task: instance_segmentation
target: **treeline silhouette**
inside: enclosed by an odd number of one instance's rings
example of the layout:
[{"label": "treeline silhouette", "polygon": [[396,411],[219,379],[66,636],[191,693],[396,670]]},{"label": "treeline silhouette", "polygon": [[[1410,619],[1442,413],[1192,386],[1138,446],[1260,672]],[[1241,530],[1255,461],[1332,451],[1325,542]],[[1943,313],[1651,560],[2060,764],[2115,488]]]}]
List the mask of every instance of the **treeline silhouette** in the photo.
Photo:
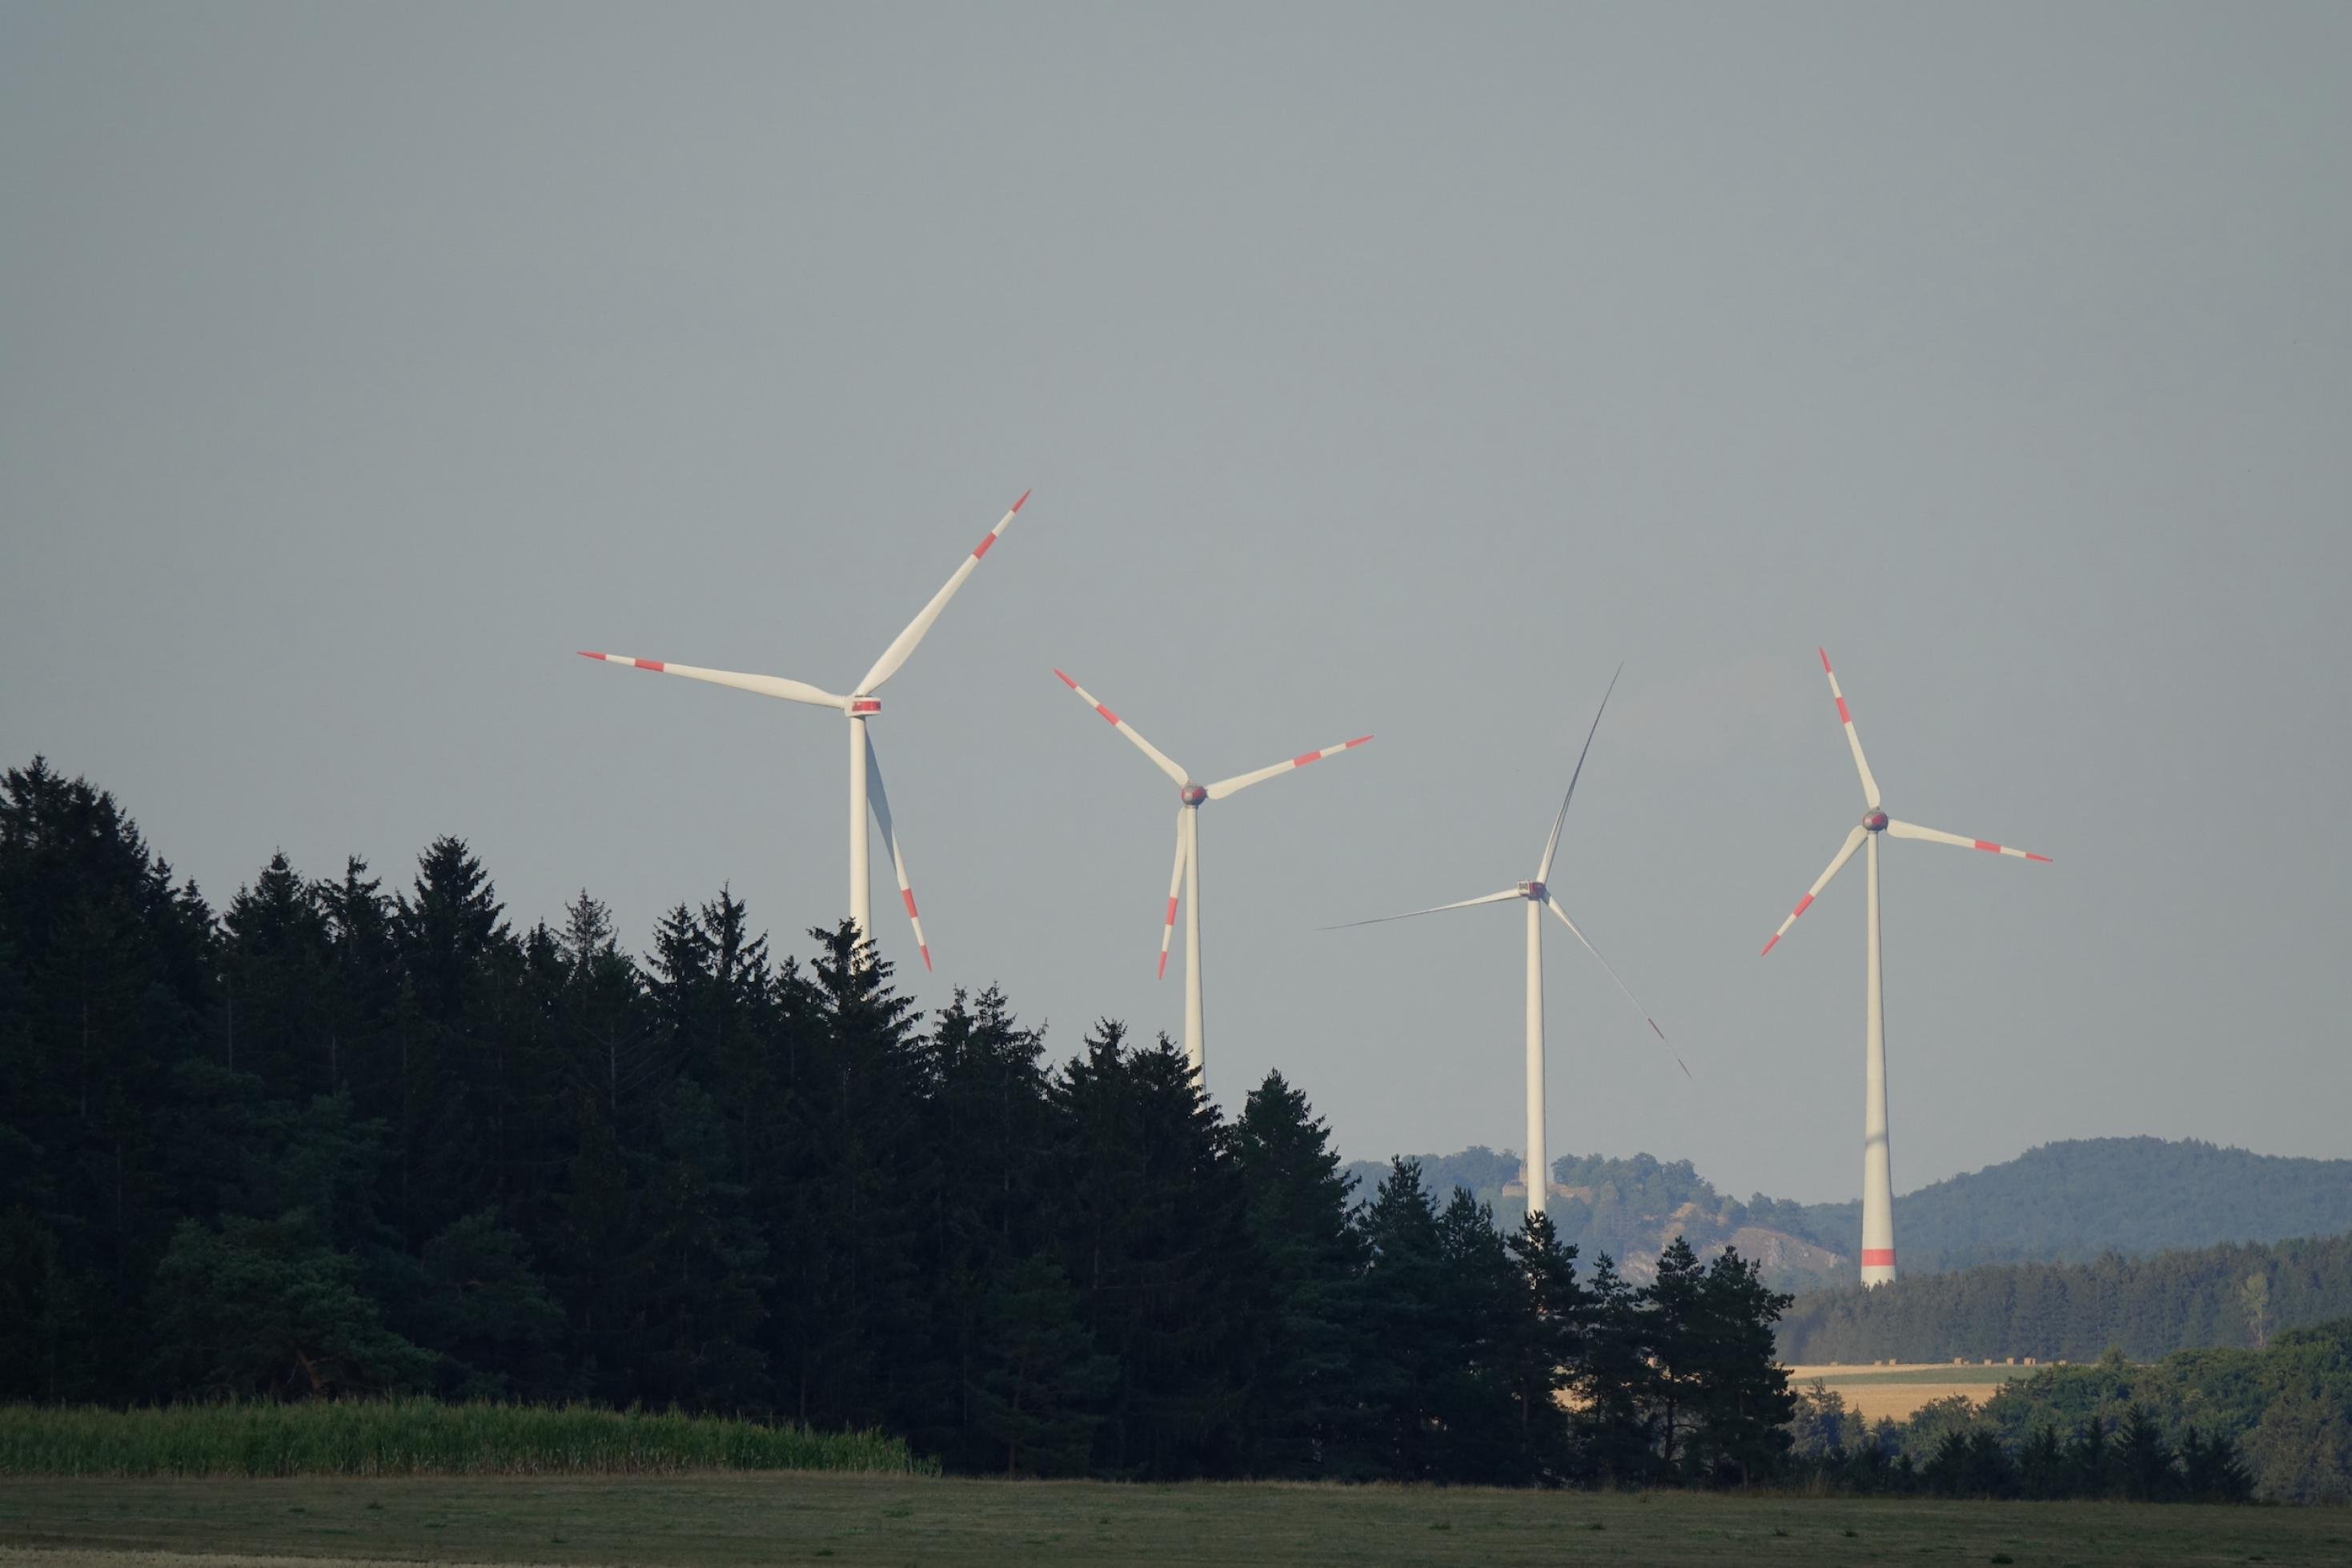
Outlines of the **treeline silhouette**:
[{"label": "treeline silhouette", "polygon": [[2248,1493],[2267,1501],[2352,1502],[2352,1318],[2276,1333],[2263,1349],[2219,1348],[2182,1351],[2143,1364],[2113,1348],[2088,1364],[2045,1368],[2004,1385],[1981,1406],[1958,1393],[1927,1404],[1904,1421],[1863,1422],[1836,1392],[1816,1384],[1798,1390],[1790,1477],[1855,1490],[2018,1497],[2123,1497],[2158,1500],[2233,1500]]},{"label": "treeline silhouette", "polygon": [[1874,1429],[1845,1406],[1841,1395],[1816,1386],[1799,1391],[1790,1479],[1858,1495],[1928,1496],[2007,1500],[2115,1499],[2153,1502],[2245,1502],[2255,1496],[2254,1478],[2231,1438],[2189,1424],[2176,1447],[2150,1410],[2133,1403],[2118,1420],[2093,1413],[2065,1437],[2055,1420],[2042,1420],[2021,1439],[2009,1440],[1961,1395],[1937,1403],[1902,1425],[1883,1418]]},{"label": "treeline silhouette", "polygon": [[1788,1362],[1808,1364],[2025,1357],[2088,1361],[2113,1346],[2137,1362],[2183,1350],[2219,1347],[2258,1348],[2277,1332],[2352,1316],[2352,1235],[2263,1245],[2230,1245],[2131,1258],[2111,1255],[2086,1263],[1985,1265],[1948,1273],[1907,1275],[1874,1290],[1850,1285],[1799,1297],[1780,1327],[1780,1344]]},{"label": "treeline silhouette", "polygon": [[1780,1297],[1734,1252],[1704,1264],[1678,1240],[1637,1289],[1604,1256],[1588,1270],[1539,1217],[1506,1235],[1466,1193],[1437,1204],[1403,1161],[1363,1200],[1301,1092],[1272,1074],[1230,1123],[1199,1093],[1179,1052],[1101,1022],[1058,1063],[997,992],[962,993],[926,1020],[847,925],[817,933],[811,960],[774,959],[731,894],[668,913],[642,959],[621,950],[606,911],[583,893],[558,922],[516,930],[463,842],[438,840],[396,891],[358,861],[315,881],[277,856],[218,913],[156,856],[110,796],[37,760],[0,781],[0,1398],[108,1403],[394,1393],[676,1406],[895,1433],[960,1470],[1147,1478],[1303,1476],[1507,1483],[1725,1481],[1778,1473],[1792,1401],[1771,1352]]}]

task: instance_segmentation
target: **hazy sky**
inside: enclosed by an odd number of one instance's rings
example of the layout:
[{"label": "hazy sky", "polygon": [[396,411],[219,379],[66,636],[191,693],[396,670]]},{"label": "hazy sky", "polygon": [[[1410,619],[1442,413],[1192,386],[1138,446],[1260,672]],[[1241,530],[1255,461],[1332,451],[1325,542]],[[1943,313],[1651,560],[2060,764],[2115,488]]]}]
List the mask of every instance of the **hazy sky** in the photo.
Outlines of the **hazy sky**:
[{"label": "hazy sky", "polygon": [[[1757,950],[1863,810],[1813,648],[1828,645],[1895,815],[2053,854],[2051,867],[1899,841],[1884,866],[1895,1172],[1898,1191],[2062,1137],[2143,1133],[2352,1156],[2351,833],[2352,10],[2340,5],[1316,6],[27,5],[0,6],[0,763],[41,754],[110,788],[217,903],[280,847],[314,874],[359,852],[400,883],[432,835],[468,838],[521,923],[590,888],[639,947],[663,908],[731,884],[786,951],[845,910],[845,725],[824,712],[584,663],[577,647],[782,674],[845,690],[1024,487],[1036,497],[886,695],[876,736],[940,971],[911,977],[927,1004],[993,979],[1066,1056],[1097,1015],[1177,1031],[1181,970],[1153,982],[1174,792],[1051,676],[1062,664],[1197,775],[1214,779],[1370,730],[1375,744],[1203,812],[1210,1080],[1226,1103],[1278,1064],[1358,1155],[1521,1143],[1521,915],[1513,905],[1343,933],[1314,927],[1487,893],[1530,875],[1592,707],[1618,659],[1628,667],[1569,820],[1554,887],[1676,1040],[1687,1082],[1572,942],[1549,940],[1551,1147],[1689,1158],[1727,1189],[1842,1199],[1860,1185],[1863,886],[1852,869],[1767,960]],[[876,904],[887,956],[915,960],[886,884]]]}]

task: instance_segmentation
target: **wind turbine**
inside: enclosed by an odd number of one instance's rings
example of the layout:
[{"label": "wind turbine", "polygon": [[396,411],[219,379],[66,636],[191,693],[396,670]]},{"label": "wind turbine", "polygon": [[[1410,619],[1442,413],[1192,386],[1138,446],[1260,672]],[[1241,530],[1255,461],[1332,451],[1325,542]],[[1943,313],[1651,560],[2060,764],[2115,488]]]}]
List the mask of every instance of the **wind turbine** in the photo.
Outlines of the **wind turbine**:
[{"label": "wind turbine", "polygon": [[1197,1080],[1203,1073],[1204,1059],[1200,862],[1198,812],[1202,804],[1225,799],[1244,789],[1367,743],[1372,737],[1363,736],[1204,786],[1057,667],[1054,673],[1071,690],[1139,748],[1178,787],[1175,855],[1164,920],[1157,976],[1164,977],[1180,897],[1185,904],[1187,939],[1184,1046],[1191,1071]]},{"label": "wind turbine", "polygon": [[1031,494],[1026,490],[960,564],[944,585],[886,649],[848,695],[837,695],[802,682],[582,650],[579,656],[730,686],[768,696],[838,710],[847,716],[849,730],[849,883],[851,915],[860,934],[872,941],[868,815],[877,821],[890,854],[900,894],[927,971],[932,967],[866,722],[882,708],[875,693],[905,664],[950,601],[1013,519]]},{"label": "wind turbine", "polygon": [[1526,904],[1526,1069],[1528,1170],[1528,1202],[1530,1214],[1544,1212],[1549,1178],[1545,1101],[1544,1019],[1542,976],[1542,912],[1548,907],[1597,961],[1663,1043],[1664,1034],[1614,969],[1588,939],[1548,886],[1569,805],[1616,677],[1613,674],[1578,761],[1533,879],[1494,894],[1401,915],[1325,928],[1342,929],[1407,919],[1435,913],[1519,899]]},{"label": "wind turbine", "polygon": [[1861,1282],[1867,1287],[1891,1281],[1895,1276],[1883,999],[1880,919],[1879,835],[1927,841],[2049,864],[2051,857],[1986,841],[1959,836],[1892,819],[1883,810],[1881,794],[1859,741],[1855,727],[1825,651],[1817,648],[1861,781],[1867,810],[1826,869],[1760,950],[1767,955],[1862,846],[1866,845],[1865,1121]]}]

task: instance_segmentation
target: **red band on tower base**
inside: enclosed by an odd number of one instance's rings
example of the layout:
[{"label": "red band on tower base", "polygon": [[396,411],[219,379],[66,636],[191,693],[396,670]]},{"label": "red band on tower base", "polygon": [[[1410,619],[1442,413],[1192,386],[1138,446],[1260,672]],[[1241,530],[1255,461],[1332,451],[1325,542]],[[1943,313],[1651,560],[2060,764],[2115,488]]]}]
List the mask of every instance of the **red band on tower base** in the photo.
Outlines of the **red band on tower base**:
[{"label": "red band on tower base", "polygon": [[1893,1268],[1895,1264],[1895,1252],[1893,1249],[1862,1249],[1861,1261],[1864,1268],[1879,1267]]}]

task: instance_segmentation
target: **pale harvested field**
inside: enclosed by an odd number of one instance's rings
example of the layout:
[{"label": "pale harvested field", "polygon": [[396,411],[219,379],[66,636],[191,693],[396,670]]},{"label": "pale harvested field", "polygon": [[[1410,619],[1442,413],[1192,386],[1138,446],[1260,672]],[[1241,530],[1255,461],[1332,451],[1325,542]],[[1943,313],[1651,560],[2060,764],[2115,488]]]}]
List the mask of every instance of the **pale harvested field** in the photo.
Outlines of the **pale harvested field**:
[{"label": "pale harvested field", "polygon": [[1791,1388],[1805,1388],[1817,1379],[1843,1396],[1847,1407],[1874,1422],[1883,1416],[1904,1420],[1924,1405],[1957,1394],[1981,1405],[2009,1381],[2034,1375],[2039,1366],[1938,1364],[1796,1365],[1790,1368]]}]

